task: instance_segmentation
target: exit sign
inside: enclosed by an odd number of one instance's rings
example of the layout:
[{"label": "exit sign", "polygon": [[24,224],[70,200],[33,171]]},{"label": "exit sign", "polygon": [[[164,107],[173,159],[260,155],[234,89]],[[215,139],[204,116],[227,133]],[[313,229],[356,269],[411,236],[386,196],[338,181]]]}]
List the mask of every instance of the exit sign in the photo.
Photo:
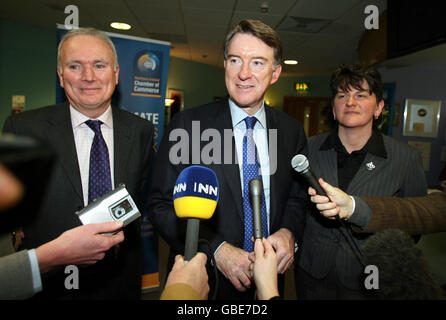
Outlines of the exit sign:
[{"label": "exit sign", "polygon": [[308,92],[310,89],[310,83],[306,82],[299,82],[295,83],[295,90],[298,92]]}]

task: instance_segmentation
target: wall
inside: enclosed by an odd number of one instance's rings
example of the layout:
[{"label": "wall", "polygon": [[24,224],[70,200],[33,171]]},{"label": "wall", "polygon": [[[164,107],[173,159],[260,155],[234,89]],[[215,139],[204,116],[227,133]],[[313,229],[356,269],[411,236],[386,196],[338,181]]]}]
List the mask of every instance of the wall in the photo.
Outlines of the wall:
[{"label": "wall", "polygon": [[[282,110],[283,108],[283,97],[287,96],[322,97],[330,97],[331,95],[329,84],[330,76],[309,76],[305,77],[287,76],[281,76],[277,82],[270,87],[265,96],[265,100],[267,100],[271,106],[277,107]],[[298,93],[295,89],[295,82],[305,82],[310,83],[311,87],[309,92],[305,93]]]},{"label": "wall", "polygon": [[56,37],[55,27],[53,30],[32,26],[3,19],[0,19],[0,117],[1,129],[7,116],[11,114],[11,96],[17,94],[26,96],[26,110],[28,110],[55,103],[56,59],[56,51],[55,49]]},{"label": "wall", "polygon": [[169,67],[167,89],[178,89],[184,91],[184,108],[186,109],[212,102],[215,97],[224,97],[227,93],[224,78],[224,69],[222,68],[172,57],[170,60]]},{"label": "wall", "polygon": [[[396,82],[396,87],[395,102],[401,104],[401,109],[399,122],[399,126],[393,128],[393,137],[405,142],[410,141],[416,141],[431,142],[430,169],[426,174],[426,176],[429,186],[438,186],[440,173],[446,163],[441,160],[441,147],[445,145],[446,113],[446,91],[444,87],[446,80],[446,63],[442,65],[418,65],[407,67],[388,69],[380,69],[381,74],[384,82]],[[440,122],[439,126],[438,135],[436,139],[403,136],[404,114],[404,105],[407,98],[413,99],[434,100],[441,100]]]},{"label": "wall", "polygon": [[[401,110],[399,122],[399,126],[393,128],[393,136],[402,141],[408,141],[413,140],[431,142],[430,169],[426,174],[429,186],[435,186],[439,184],[438,177],[445,164],[441,159],[441,147],[445,146],[446,112],[446,91],[444,87],[446,80],[446,62],[445,64],[427,65],[420,64],[415,66],[390,69],[380,69],[381,74],[384,82],[396,82],[396,91],[395,102],[401,102]],[[408,98],[414,99],[437,100],[441,100],[440,122],[439,124],[438,135],[436,139],[427,138],[409,137],[403,136],[404,112],[404,101]],[[446,244],[446,232],[427,235],[423,235],[420,241],[417,245],[422,251],[431,269],[436,275],[441,284],[446,284],[446,256],[445,252]]]}]

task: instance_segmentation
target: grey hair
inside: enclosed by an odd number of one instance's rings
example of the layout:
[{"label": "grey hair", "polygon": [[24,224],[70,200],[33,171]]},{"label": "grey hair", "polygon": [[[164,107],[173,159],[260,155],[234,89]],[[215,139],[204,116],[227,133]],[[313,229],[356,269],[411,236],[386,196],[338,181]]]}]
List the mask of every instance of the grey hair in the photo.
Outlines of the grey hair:
[{"label": "grey hair", "polygon": [[57,67],[62,74],[61,55],[61,50],[65,42],[69,39],[75,36],[83,35],[87,35],[92,36],[98,38],[102,40],[109,46],[113,53],[114,59],[114,70],[116,71],[118,64],[118,59],[116,50],[114,45],[110,38],[102,31],[92,28],[80,28],[71,30],[64,35],[61,40],[58,47],[57,56]]}]

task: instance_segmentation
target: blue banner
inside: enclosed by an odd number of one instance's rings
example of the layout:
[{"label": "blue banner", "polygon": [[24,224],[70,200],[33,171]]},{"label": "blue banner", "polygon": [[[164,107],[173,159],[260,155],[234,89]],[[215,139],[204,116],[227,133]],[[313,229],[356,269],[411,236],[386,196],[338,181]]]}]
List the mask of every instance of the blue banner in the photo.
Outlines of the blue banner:
[{"label": "blue banner", "polygon": [[[165,112],[165,100],[167,81],[170,50],[170,44],[165,42],[110,33],[106,33],[114,43],[117,52],[120,69],[119,82],[112,99],[112,104],[137,115],[152,122],[155,128],[154,150],[157,151],[163,133]],[[143,215],[141,230],[143,245],[143,264],[142,287],[147,288],[159,286],[158,259],[158,238],[157,234],[148,220],[145,208],[140,208]],[[56,98],[58,104],[66,100],[64,90],[60,86],[57,78],[57,87]],[[57,35],[57,44],[67,31],[59,27]]]}]

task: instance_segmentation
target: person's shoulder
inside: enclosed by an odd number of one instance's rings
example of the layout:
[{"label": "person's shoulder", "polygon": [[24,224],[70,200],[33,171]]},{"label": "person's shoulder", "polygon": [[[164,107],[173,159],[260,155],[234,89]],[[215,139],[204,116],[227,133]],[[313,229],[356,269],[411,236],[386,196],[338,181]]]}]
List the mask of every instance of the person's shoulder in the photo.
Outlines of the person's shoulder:
[{"label": "person's shoulder", "polygon": [[269,114],[279,121],[282,121],[289,124],[294,124],[296,125],[301,123],[296,119],[282,111],[277,108],[265,105],[265,110],[267,114]]},{"label": "person's shoulder", "polygon": [[285,133],[291,137],[296,137],[301,136],[304,130],[302,124],[298,120],[278,109],[270,106],[265,106],[265,109],[267,120],[268,125],[272,125],[273,127],[285,132]]},{"label": "person's shoulder", "polygon": [[318,145],[322,144],[323,141],[325,141],[330,133],[328,132],[324,133],[323,133],[316,135],[310,136],[308,139],[308,143],[314,145]]},{"label": "person's shoulder", "polygon": [[207,121],[211,119],[217,119],[221,116],[226,113],[230,113],[228,101],[226,98],[221,100],[217,101],[198,106],[192,108],[186,109],[176,114],[172,119],[173,123],[180,122],[190,122],[195,120],[198,121]]},{"label": "person's shoulder", "polygon": [[60,104],[52,105],[41,107],[34,109],[25,111],[18,114],[11,115],[5,120],[5,125],[13,124],[22,128],[31,128],[43,125],[48,122],[50,123],[57,122],[65,117],[69,114],[68,105],[64,103]]},{"label": "person's shoulder", "polygon": [[185,110],[180,113],[181,114],[186,117],[215,117],[216,114],[222,111],[228,111],[229,113],[229,106],[228,101],[227,99],[224,99],[217,101],[198,106],[188,109]]},{"label": "person's shoulder", "polygon": [[25,119],[39,117],[45,117],[49,115],[54,115],[54,114],[59,112],[63,108],[68,108],[68,105],[64,103],[60,104],[51,105],[40,107],[30,110],[25,111],[18,114],[15,114],[10,116],[11,118],[20,119]]},{"label": "person's shoulder", "polygon": [[416,148],[406,143],[396,139],[397,138],[390,137],[383,134],[382,135],[384,144],[387,150],[392,153],[393,152],[397,152],[407,154],[415,154],[418,152]]}]

